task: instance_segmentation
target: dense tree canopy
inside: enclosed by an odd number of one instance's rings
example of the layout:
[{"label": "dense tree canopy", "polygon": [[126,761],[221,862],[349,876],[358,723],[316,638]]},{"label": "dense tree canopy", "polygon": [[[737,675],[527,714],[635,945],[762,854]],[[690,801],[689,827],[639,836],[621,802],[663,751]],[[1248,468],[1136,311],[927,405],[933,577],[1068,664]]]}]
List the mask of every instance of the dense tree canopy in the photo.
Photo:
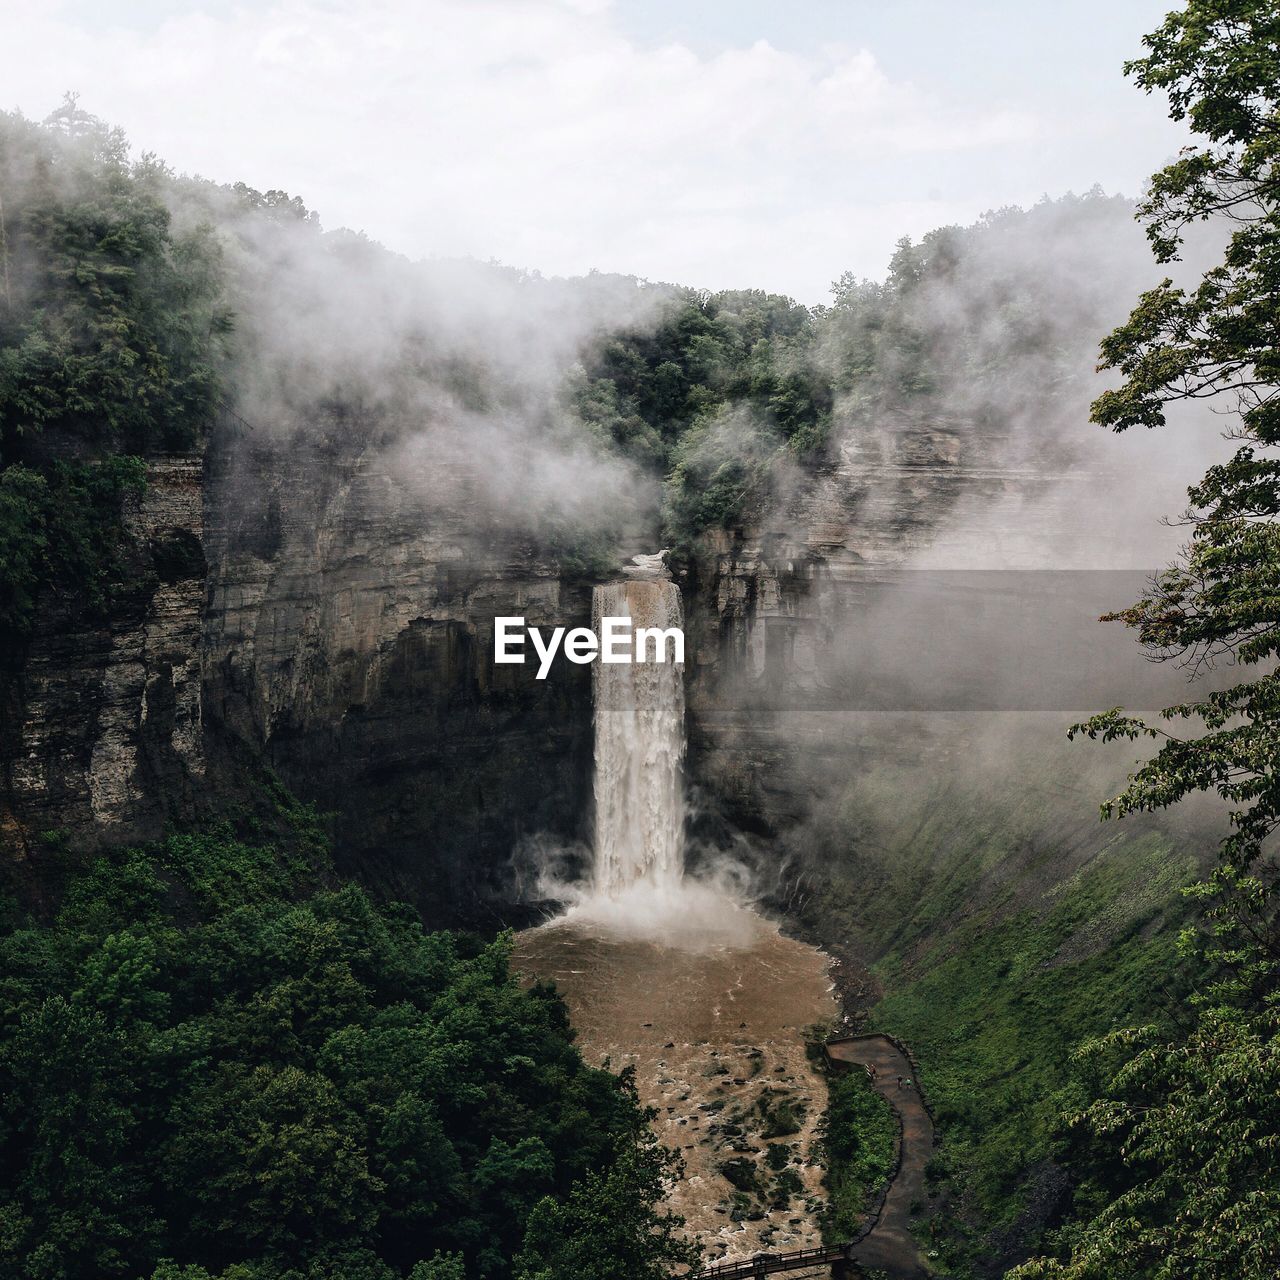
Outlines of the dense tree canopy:
[{"label": "dense tree canopy", "polygon": [[935,421],[1006,435],[1020,421],[1037,423],[1036,454],[1043,457],[1060,447],[1042,421],[1054,411],[1045,386],[1059,392],[1088,368],[1084,359],[1109,298],[1100,278],[1077,276],[1067,291],[1059,283],[1093,242],[1111,243],[1131,204],[1095,191],[1023,209],[994,210],[970,227],[945,227],[897,245],[885,282],[861,281],[847,274],[834,283],[832,305],[812,308],[761,291],[671,291],[656,324],[603,338],[568,387],[568,407],[594,434],[665,477],[665,538],[686,547],[706,528],[736,528],[768,515],[796,480],[796,468],[811,472],[827,463],[836,444],[876,436],[893,423]]},{"label": "dense tree canopy", "polygon": [[151,159],[131,165],[123,136],[85,113],[69,98],[42,128],[14,115],[0,115],[0,640],[29,630],[38,593],[48,585],[64,589],[92,609],[103,605],[120,573],[121,502],[143,485],[142,452],[190,445],[209,422],[218,394],[222,340],[231,323],[222,296],[218,244],[208,229],[177,235],[161,190],[169,175]]},{"label": "dense tree canopy", "polygon": [[190,443],[208,422],[218,393],[219,340],[231,323],[222,298],[217,241],[208,229],[177,235],[162,191],[168,172],[152,159],[130,164],[124,136],[85,113],[70,98],[41,128],[11,114],[0,119],[0,186],[4,200],[0,238],[0,464],[23,460],[39,447],[33,438],[46,431],[73,431],[92,447],[136,454],[158,445],[170,448]]},{"label": "dense tree canopy", "polygon": [[769,469],[780,455],[807,457],[821,451],[831,423],[832,379],[816,347],[818,332],[812,311],[786,298],[754,290],[708,293],[673,289],[655,326],[605,337],[567,389],[573,412],[590,430],[667,479],[667,514],[670,536],[682,541],[709,527],[728,525],[749,514],[768,493]]},{"label": "dense tree canopy", "polygon": [[669,1160],[654,1143],[630,1080],[582,1065],[560,1000],[547,988],[522,989],[509,970],[509,945],[425,932],[406,909],[379,909],[356,887],[327,885],[295,854],[217,834],[172,837],[160,847],[108,854],[75,878],[53,926],[14,917],[0,940],[0,1269],[17,1280],[205,1280],[275,1280],[342,1275],[343,1280],[500,1280],[515,1273],[544,1280],[607,1280],[621,1272],[574,1261],[600,1247],[599,1224],[609,1223],[608,1246],[653,1276],[691,1251],[672,1236],[675,1221],[653,1210]]},{"label": "dense tree canopy", "polygon": [[515,1262],[515,1280],[666,1280],[677,1262],[696,1266],[701,1256],[698,1245],[676,1235],[677,1220],[667,1215],[656,1218],[650,1206],[661,1199],[668,1181],[680,1174],[678,1154],[662,1149],[653,1139],[644,1139],[624,1150],[612,1168],[587,1175],[563,1201],[544,1196],[529,1215],[524,1245]]},{"label": "dense tree canopy", "polygon": [[1233,410],[1238,449],[1189,490],[1191,537],[1180,564],[1157,576],[1147,596],[1120,615],[1154,656],[1202,664],[1224,657],[1257,674],[1228,688],[1165,710],[1163,724],[1149,725],[1116,709],[1078,727],[1093,737],[1155,738],[1160,749],[1104,811],[1115,814],[1166,807],[1197,791],[1215,792],[1228,802],[1230,827],[1216,874],[1193,892],[1208,905],[1207,930],[1184,941],[1200,980],[1181,1037],[1155,1025],[1131,1029],[1084,1048],[1100,1085],[1097,1100],[1071,1121],[1087,1178],[1078,1200],[1078,1219],[1061,1232],[1059,1257],[1028,1264],[1017,1276],[1079,1280],[1268,1280],[1280,1272],[1280,925],[1277,913],[1277,870],[1268,840],[1280,822],[1280,683],[1272,667],[1280,652],[1280,523],[1280,207],[1280,10],[1272,0],[1190,0],[1146,40],[1148,54],[1128,67],[1142,87],[1167,92],[1174,118],[1188,121],[1198,141],[1155,177],[1142,209],[1157,258],[1172,261],[1190,224],[1211,217],[1227,219],[1232,231],[1223,259],[1190,291],[1167,281],[1143,296],[1128,322],[1104,340],[1103,366],[1121,371],[1123,383],[1096,400],[1094,419],[1115,430],[1161,426],[1172,403],[1209,400]]}]

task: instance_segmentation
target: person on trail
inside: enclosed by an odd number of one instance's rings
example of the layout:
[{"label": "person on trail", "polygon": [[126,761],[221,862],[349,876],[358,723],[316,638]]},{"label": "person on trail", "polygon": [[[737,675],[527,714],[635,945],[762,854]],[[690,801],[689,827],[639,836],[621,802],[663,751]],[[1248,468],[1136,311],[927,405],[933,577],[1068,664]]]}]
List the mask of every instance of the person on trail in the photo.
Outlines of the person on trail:
[{"label": "person on trail", "polygon": [[873,1082],[877,1079],[877,1070],[875,1066],[867,1063],[865,1068],[869,1079]]}]

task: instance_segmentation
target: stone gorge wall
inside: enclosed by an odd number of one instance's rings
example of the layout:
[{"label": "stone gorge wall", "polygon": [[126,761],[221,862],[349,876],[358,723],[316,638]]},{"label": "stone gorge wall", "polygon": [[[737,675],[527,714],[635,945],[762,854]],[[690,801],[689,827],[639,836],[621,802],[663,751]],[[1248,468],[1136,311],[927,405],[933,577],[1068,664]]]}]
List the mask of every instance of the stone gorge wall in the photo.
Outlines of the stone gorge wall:
[{"label": "stone gorge wall", "polygon": [[331,815],[339,856],[364,876],[420,903],[437,922],[481,920],[512,898],[510,858],[524,836],[540,831],[570,843],[585,832],[591,763],[590,669],[557,662],[548,681],[535,681],[532,667],[492,665],[493,617],[525,614],[533,625],[590,622],[590,584],[566,581],[538,549],[477,526],[463,476],[449,477],[456,503],[425,503],[408,493],[376,442],[348,423],[302,441],[223,431],[206,457],[154,458],[144,501],[127,517],[136,541],[129,586],[103,620],[79,623],[55,601],[47,601],[37,632],[2,681],[0,824],[5,848],[38,894],[48,858],[161,835],[166,827],[246,806],[253,774],[268,764],[300,796]]},{"label": "stone gorge wall", "polygon": [[[144,501],[128,518],[138,544],[130,585],[107,618],[78,623],[54,600],[47,604],[16,677],[6,680],[3,813],[6,846],[38,863],[43,833],[73,851],[156,836],[201,809],[238,803],[235,761],[265,760],[302,797],[333,813],[340,855],[442,913],[475,911],[490,895],[509,900],[508,857],[523,836],[543,830],[568,841],[585,833],[590,792],[590,669],[557,661],[547,682],[532,681],[529,668],[492,666],[492,619],[499,614],[525,614],[534,625],[590,620],[589,584],[565,582],[537,551],[475,526],[463,474],[448,478],[459,500],[445,508],[415,499],[389,469],[376,441],[339,428],[287,440],[226,425],[207,455],[153,460]],[[944,436],[930,458],[917,455],[891,469],[850,453],[803,491],[768,527],[711,536],[687,581],[691,775],[733,822],[772,833],[803,816],[814,790],[813,764],[792,752],[777,717],[821,705],[821,657],[861,589],[856,579],[870,561],[889,563],[955,480],[942,463],[954,447]],[[166,557],[163,549],[185,539],[191,555]]]},{"label": "stone gorge wall", "polygon": [[[754,526],[706,534],[683,580],[687,598],[689,763],[701,836],[714,846],[742,831],[754,834],[761,891],[794,915],[813,893],[872,903],[902,876],[896,849],[940,809],[956,819],[930,853],[913,849],[944,880],[951,856],[971,860],[981,891],[1013,902],[1069,877],[1114,841],[1117,828],[1097,822],[1097,805],[1116,791],[1140,749],[1066,742],[1068,724],[1106,706],[1161,707],[1186,694],[1184,672],[1147,663],[1123,627],[1097,625],[1098,614],[1137,598],[1145,572],[1091,572],[1125,549],[1112,528],[1077,518],[1095,478],[1084,469],[1023,468],[1002,461],[1000,440],[945,421],[846,440],[829,465]],[[1124,823],[1131,836],[1150,826],[1171,830],[1177,843],[1212,849],[1215,814],[1181,813]],[[982,848],[1002,851],[990,868],[975,870]],[[844,887],[828,889],[837,867]]]},{"label": "stone gorge wall", "polygon": [[532,625],[589,624],[591,584],[562,580],[553,561],[478,524],[462,473],[448,479],[456,500],[444,506],[417,498],[401,484],[374,441],[362,446],[337,435],[287,446],[243,442],[212,476],[209,491],[210,583],[204,635],[206,720],[243,743],[260,744],[268,760],[298,794],[335,814],[339,856],[366,876],[423,905],[435,919],[476,919],[512,897],[509,859],[523,837],[542,831],[569,842],[584,834],[591,775],[591,670],[560,662],[545,682],[533,679],[533,666],[493,666],[493,617],[524,614]]},{"label": "stone gorge wall", "polygon": [[828,784],[825,770],[846,768],[849,746],[838,730],[847,716],[832,685],[833,670],[872,593],[917,551],[932,544],[946,515],[960,502],[992,503],[1006,490],[1012,478],[985,457],[973,457],[973,439],[963,424],[931,424],[845,439],[830,462],[764,520],[737,532],[714,530],[704,536],[688,578],[688,701],[692,774],[734,826],[771,835],[802,819]]},{"label": "stone gorge wall", "polygon": [[[155,458],[144,502],[130,517],[138,537],[137,573],[109,619],[85,625],[49,608],[5,697],[0,750],[4,844],[37,871],[43,832],[73,850],[159,835],[167,824],[240,804],[244,766],[265,761],[303,798],[332,814],[339,855],[361,874],[421,903],[435,920],[478,919],[513,910],[512,851],[536,832],[568,845],[588,834],[592,745],[590,668],[557,661],[547,682],[533,681],[531,667],[492,666],[492,618],[522,613],[536,626],[590,621],[590,583],[562,579],[551,558],[481,522],[464,473],[435,477],[448,502],[415,497],[371,435],[341,420],[292,438],[224,429],[207,458]],[[848,834],[831,820],[832,799],[872,763],[946,772],[972,745],[928,713],[901,720],[864,715],[865,680],[847,656],[878,595],[911,557],[961,536],[973,512],[1006,512],[982,532],[984,548],[1018,540],[1072,497],[1070,483],[1000,465],[1000,441],[959,422],[935,421],[850,437],[823,470],[802,480],[770,516],[743,530],[708,534],[681,581],[686,606],[689,774],[704,829],[754,831],[769,842],[767,873]],[[1100,795],[1081,785],[1081,811],[1091,817]],[[1066,717],[1048,723],[1056,740]]]},{"label": "stone gorge wall", "polygon": [[135,540],[128,561],[128,582],[106,617],[87,618],[48,598],[24,652],[13,654],[0,680],[0,828],[5,849],[38,889],[42,855],[154,836],[169,819],[191,808],[205,775],[200,648],[205,570],[203,551],[203,466],[198,456],[153,458],[145,495],[125,516]]}]

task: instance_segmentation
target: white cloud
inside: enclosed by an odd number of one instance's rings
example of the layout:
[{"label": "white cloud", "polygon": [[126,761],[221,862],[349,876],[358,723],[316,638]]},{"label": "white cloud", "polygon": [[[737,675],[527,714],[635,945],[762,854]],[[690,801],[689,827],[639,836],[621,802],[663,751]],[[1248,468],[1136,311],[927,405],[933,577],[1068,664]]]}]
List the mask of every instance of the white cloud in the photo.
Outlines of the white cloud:
[{"label": "white cloud", "polygon": [[971,152],[1024,145],[1042,130],[1032,113],[1006,108],[963,110],[916,85],[891,79],[866,49],[832,48],[808,54],[780,50],[763,41],[703,54],[677,44],[651,48],[626,37],[603,0],[279,0],[127,27],[98,10],[91,30],[67,5],[0,5],[7,37],[0,59],[0,95],[32,116],[44,115],[68,88],[79,91],[85,108],[124,126],[139,149],[154,150],[179,168],[221,180],[287,188],[318,209],[326,226],[351,225],[412,256],[470,254],[563,274],[597,267],[714,286],[760,284],[816,301],[844,268],[880,271],[893,239],[1010,198],[1001,190],[979,204],[910,186],[894,192],[892,176],[950,164]]}]

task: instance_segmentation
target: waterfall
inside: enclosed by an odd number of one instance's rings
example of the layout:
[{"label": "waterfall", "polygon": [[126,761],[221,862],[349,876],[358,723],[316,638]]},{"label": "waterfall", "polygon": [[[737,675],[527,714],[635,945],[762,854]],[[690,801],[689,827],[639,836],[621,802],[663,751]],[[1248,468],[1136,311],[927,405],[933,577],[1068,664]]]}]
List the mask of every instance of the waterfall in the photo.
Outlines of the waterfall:
[{"label": "waterfall", "polygon": [[[611,897],[642,883],[657,889],[676,889],[682,880],[684,811],[682,765],[685,749],[683,667],[672,662],[597,663],[594,668],[595,734],[594,781],[595,816],[594,893]],[[674,582],[655,579],[635,579],[598,585],[593,592],[593,627],[599,633],[602,618],[630,616],[634,627],[681,627],[682,619],[681,596]]]},{"label": "waterfall", "polygon": [[[594,852],[590,883],[560,880],[553,859],[538,880],[541,896],[566,902],[567,910],[543,928],[585,931],[581,936],[692,950],[750,948],[771,929],[743,900],[751,879],[745,867],[724,850],[701,858],[698,872],[685,876],[683,759],[685,754],[683,662],[657,661],[650,644],[644,662],[596,662],[593,671],[594,715]],[[662,553],[637,557],[622,572],[634,576],[595,587],[592,597],[593,631],[604,634],[603,619],[629,617],[633,628],[683,629],[680,589],[667,577]]]}]

